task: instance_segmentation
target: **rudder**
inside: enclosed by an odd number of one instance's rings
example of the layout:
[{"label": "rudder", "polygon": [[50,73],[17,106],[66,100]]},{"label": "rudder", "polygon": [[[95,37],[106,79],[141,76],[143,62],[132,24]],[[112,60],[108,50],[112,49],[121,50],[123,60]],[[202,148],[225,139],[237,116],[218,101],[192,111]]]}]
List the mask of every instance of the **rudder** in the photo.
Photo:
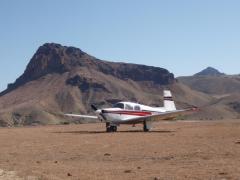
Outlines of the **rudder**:
[{"label": "rudder", "polygon": [[164,98],[164,108],[168,111],[172,111],[176,110],[176,107],[172,97],[171,91],[169,90],[164,90],[163,94]]}]

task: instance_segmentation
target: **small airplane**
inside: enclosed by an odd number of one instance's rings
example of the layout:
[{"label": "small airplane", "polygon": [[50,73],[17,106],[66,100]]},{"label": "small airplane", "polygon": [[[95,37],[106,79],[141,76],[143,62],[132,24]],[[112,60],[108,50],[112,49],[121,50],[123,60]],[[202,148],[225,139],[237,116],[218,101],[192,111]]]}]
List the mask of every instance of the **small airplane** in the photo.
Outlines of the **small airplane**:
[{"label": "small airplane", "polygon": [[92,109],[96,112],[96,116],[85,115],[71,114],[64,114],[67,116],[78,118],[83,118],[98,119],[101,121],[106,123],[106,132],[117,132],[117,127],[121,124],[129,124],[133,125],[138,124],[143,124],[143,131],[148,132],[152,127],[152,122],[156,121],[167,120],[172,120],[180,115],[189,114],[187,113],[195,111],[198,109],[194,107],[186,109],[177,110],[174,102],[172,96],[171,91],[165,89],[163,92],[164,98],[164,102],[163,100],[164,106],[162,107],[153,107],[131,102],[122,102],[116,103],[112,108],[98,109],[95,105],[91,105]]}]

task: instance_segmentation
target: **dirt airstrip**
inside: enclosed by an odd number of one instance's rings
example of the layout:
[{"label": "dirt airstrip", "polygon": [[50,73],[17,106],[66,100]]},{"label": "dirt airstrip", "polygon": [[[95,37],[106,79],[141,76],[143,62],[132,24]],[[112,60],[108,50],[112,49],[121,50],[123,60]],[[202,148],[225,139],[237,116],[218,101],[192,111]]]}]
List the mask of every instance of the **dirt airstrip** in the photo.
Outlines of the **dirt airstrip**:
[{"label": "dirt airstrip", "polygon": [[142,126],[130,127],[132,126],[121,126],[118,133],[105,133],[105,129],[104,124],[91,124],[56,126],[27,127],[13,128],[0,128],[0,180],[22,179],[35,180],[49,179],[53,180],[64,179],[105,179],[109,180],[116,179],[171,179],[240,179],[240,120],[229,120],[227,121],[177,122],[162,122],[156,123],[154,129],[150,132],[146,133],[142,132]]}]

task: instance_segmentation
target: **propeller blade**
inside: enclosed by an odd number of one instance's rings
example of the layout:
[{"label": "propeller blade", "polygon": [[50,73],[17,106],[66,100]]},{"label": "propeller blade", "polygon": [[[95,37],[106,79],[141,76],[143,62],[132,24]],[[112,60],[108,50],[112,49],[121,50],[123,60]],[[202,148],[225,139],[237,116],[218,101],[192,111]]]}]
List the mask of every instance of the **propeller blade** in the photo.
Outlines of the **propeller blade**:
[{"label": "propeller blade", "polygon": [[102,120],[106,121],[106,118],[103,113],[104,113],[104,110],[101,110],[99,109],[94,105],[92,103],[91,107],[94,111],[102,117],[101,120],[102,122]]},{"label": "propeller blade", "polygon": [[91,108],[95,111],[97,111],[99,109],[94,105],[92,103]]}]

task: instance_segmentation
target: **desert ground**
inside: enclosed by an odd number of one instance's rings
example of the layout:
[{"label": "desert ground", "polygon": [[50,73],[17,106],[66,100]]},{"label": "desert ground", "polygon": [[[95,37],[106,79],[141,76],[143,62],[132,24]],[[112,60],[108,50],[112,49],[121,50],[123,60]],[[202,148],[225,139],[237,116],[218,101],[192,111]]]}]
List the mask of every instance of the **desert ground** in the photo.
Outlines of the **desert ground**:
[{"label": "desert ground", "polygon": [[54,180],[65,179],[139,179],[147,179],[152,180],[165,179],[169,180],[182,179],[240,179],[240,120],[224,120],[220,121],[189,121],[161,122],[156,123],[151,132],[144,133],[140,125],[135,127],[129,126],[120,126],[118,133],[105,133],[105,128],[104,124],[90,124],[31,127],[5,128],[0,128],[0,180],[10,180],[14,179],[25,180],[41,180],[50,179]]}]

